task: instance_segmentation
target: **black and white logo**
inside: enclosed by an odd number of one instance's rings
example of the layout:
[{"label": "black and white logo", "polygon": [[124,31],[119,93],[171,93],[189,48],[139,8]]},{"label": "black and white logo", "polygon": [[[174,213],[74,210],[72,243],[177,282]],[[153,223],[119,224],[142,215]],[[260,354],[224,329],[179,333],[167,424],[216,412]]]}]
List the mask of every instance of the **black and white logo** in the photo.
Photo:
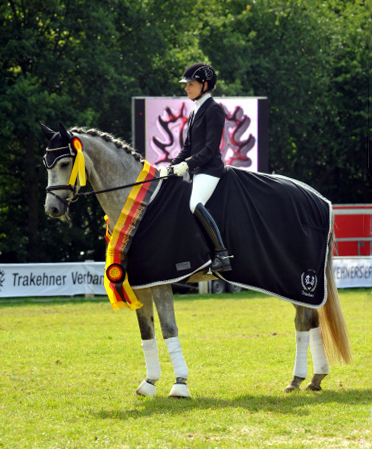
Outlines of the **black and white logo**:
[{"label": "black and white logo", "polygon": [[213,77],[213,70],[209,67],[204,67],[204,72],[206,81],[207,80],[211,80]]},{"label": "black and white logo", "polygon": [[304,291],[308,293],[312,293],[315,291],[317,284],[317,278],[315,270],[310,269],[302,273],[301,278],[301,283]]}]

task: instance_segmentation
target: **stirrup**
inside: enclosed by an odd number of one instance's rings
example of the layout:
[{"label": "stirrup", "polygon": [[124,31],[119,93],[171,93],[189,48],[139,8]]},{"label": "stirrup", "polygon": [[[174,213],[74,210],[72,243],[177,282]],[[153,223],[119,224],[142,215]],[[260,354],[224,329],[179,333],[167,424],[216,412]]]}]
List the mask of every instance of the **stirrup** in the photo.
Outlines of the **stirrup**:
[{"label": "stirrup", "polygon": [[229,258],[230,259],[235,257],[233,256],[229,256],[227,250],[219,250],[221,251],[216,251],[215,257],[210,267],[211,271],[218,272],[228,271],[232,271],[232,269]]}]

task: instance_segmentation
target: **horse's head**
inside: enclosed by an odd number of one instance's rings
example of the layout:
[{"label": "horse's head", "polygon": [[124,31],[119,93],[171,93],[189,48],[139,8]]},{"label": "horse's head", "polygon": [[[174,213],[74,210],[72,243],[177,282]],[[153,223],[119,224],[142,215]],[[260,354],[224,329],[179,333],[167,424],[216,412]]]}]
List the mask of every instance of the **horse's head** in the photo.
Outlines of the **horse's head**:
[{"label": "horse's head", "polygon": [[48,215],[57,218],[67,217],[70,203],[73,199],[79,187],[79,180],[75,187],[75,180],[71,181],[71,176],[78,151],[73,144],[74,137],[72,133],[66,130],[62,123],[59,123],[59,132],[55,132],[40,122],[43,131],[49,141],[43,160],[48,172],[48,184],[45,205],[45,210]]}]

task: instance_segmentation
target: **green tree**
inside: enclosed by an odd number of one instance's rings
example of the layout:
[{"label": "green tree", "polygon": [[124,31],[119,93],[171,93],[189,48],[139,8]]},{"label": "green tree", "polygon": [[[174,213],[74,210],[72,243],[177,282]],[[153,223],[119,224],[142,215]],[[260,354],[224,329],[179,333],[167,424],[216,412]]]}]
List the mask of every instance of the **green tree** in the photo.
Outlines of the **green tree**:
[{"label": "green tree", "polygon": [[95,198],[80,200],[78,213],[73,209],[73,226],[47,217],[43,209],[46,175],[41,159],[46,143],[38,124],[38,119],[55,129],[61,120],[67,127],[78,126],[95,127],[127,140],[131,140],[131,97],[136,96],[183,95],[178,80],[185,67],[196,61],[211,62],[218,72],[219,80],[216,94],[268,96],[270,104],[270,162],[272,171],[303,180],[317,188],[334,202],[371,202],[371,186],[367,164],[368,103],[368,83],[370,75],[366,62],[371,60],[371,48],[367,45],[371,22],[370,13],[362,0],[248,0],[176,0],[160,2],[156,0],[8,0],[0,4],[0,262],[74,261],[86,258],[100,259],[104,257],[104,224],[101,210]]},{"label": "green tree", "polygon": [[[186,10],[193,7],[193,2],[189,0],[158,3],[154,0],[31,0],[27,2],[12,0],[0,4],[0,141],[2,156],[0,171],[0,260],[4,262],[79,260],[87,257],[101,260],[104,256],[104,224],[102,214],[95,198],[80,201],[79,214],[72,213],[74,227],[46,217],[43,210],[46,176],[41,159],[46,143],[38,124],[39,119],[52,128],[57,128],[60,120],[68,127],[77,126],[95,127],[129,140],[131,135],[131,97],[137,95],[170,95],[179,93],[179,86],[171,81],[186,65],[186,60],[200,54],[196,45],[189,44],[194,38],[187,28],[196,19]],[[189,45],[188,51],[178,52],[177,48]]]},{"label": "green tree", "polygon": [[372,201],[367,162],[368,61],[371,57],[371,51],[367,44],[370,17],[363,1],[357,0],[350,2],[338,1],[258,0],[250,6],[244,1],[237,0],[229,2],[219,2],[220,13],[205,22],[200,35],[200,46],[220,72],[222,92],[229,95],[245,95],[268,96],[270,105],[270,166],[272,171],[300,179],[312,185],[335,202],[363,202]]},{"label": "green tree", "polygon": [[[47,221],[42,209],[43,196],[40,181],[45,182],[45,173],[41,163],[42,149],[45,145],[37,121],[41,119],[55,124],[61,114],[68,125],[73,121],[82,121],[89,126],[99,115],[94,109],[96,98],[88,94],[89,87],[98,87],[100,71],[103,75],[109,61],[110,30],[111,24],[102,8],[110,2],[88,1],[83,1],[62,3],[57,1],[38,1],[26,3],[12,0],[0,6],[0,14],[2,18],[0,38],[1,81],[0,90],[0,127],[2,131],[0,139],[3,156],[1,170],[1,254],[4,261],[32,261],[61,259],[64,243],[71,244],[77,251],[80,245],[74,245],[73,232],[63,231],[62,241],[55,240],[55,244],[47,247],[40,229],[48,228]],[[102,40],[100,50],[96,44]]]}]

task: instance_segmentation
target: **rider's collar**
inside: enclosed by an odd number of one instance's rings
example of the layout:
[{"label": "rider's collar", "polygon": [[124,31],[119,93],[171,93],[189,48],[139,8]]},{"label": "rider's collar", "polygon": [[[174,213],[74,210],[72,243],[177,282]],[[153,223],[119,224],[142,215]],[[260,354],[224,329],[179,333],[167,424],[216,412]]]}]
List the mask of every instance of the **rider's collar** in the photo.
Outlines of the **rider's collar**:
[{"label": "rider's collar", "polygon": [[208,93],[204,95],[199,99],[195,101],[195,114],[205,101],[212,96],[210,93]]}]

